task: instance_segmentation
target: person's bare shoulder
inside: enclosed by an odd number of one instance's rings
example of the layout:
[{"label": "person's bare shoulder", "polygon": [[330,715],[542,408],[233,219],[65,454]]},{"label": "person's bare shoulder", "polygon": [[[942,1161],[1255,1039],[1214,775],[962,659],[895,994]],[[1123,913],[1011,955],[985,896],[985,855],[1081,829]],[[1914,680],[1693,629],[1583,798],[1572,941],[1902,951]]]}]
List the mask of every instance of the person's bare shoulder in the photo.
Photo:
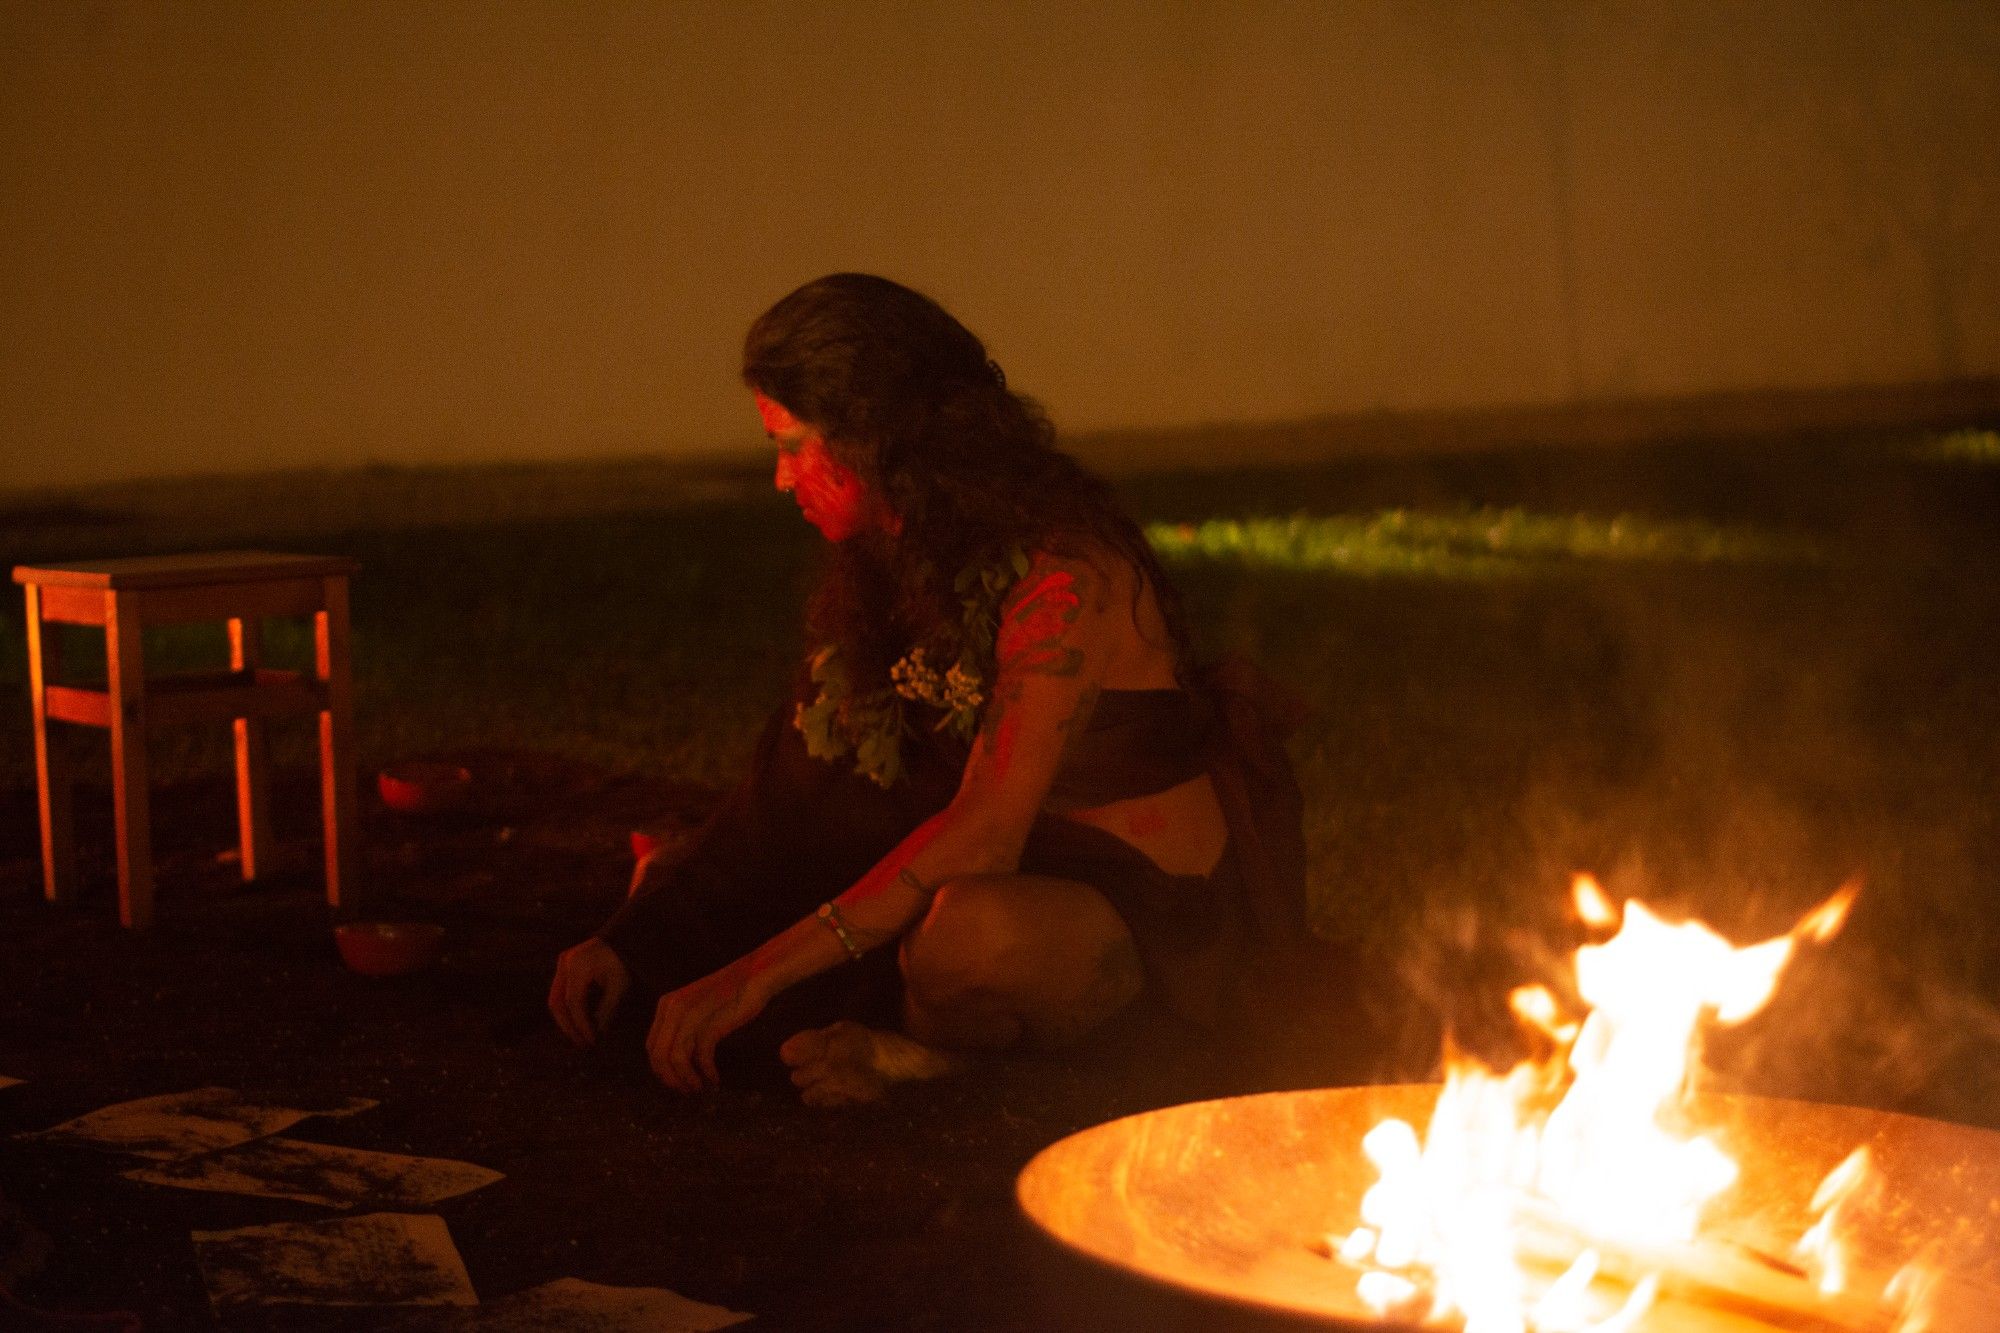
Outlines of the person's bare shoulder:
[{"label": "person's bare shoulder", "polygon": [[1175,649],[1159,601],[1146,574],[1127,553],[1100,539],[1083,538],[1054,542],[1031,554],[1029,574],[1019,581],[1002,612],[1003,633],[1009,609],[1026,604],[1031,597],[1062,589],[1077,598],[1079,614],[1089,614],[1109,636],[1106,685],[1143,687],[1170,681],[1174,670]]}]

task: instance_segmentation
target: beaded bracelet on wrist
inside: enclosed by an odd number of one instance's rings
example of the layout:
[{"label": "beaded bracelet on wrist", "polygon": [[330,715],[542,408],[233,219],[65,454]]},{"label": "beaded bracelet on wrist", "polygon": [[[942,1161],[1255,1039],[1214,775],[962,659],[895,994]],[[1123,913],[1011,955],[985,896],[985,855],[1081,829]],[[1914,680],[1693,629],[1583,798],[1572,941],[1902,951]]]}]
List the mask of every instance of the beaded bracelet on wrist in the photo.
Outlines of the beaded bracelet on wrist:
[{"label": "beaded bracelet on wrist", "polygon": [[831,929],[852,960],[858,961],[866,951],[856,938],[852,928],[835,902],[829,901],[822,904],[817,911],[816,916]]}]

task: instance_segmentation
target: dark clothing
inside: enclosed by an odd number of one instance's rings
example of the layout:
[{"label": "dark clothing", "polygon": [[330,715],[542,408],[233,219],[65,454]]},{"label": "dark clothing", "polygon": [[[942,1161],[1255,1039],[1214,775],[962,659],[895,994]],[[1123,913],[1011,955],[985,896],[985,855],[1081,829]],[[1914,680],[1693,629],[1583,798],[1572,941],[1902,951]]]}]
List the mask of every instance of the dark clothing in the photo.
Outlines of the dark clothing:
[{"label": "dark clothing", "polygon": [[[1170,876],[1132,845],[1100,829],[1045,812],[1030,830],[1018,870],[1087,883],[1102,892],[1131,930],[1152,992],[1170,1011],[1207,1028],[1218,1025],[1247,1000],[1243,980],[1256,954],[1282,964],[1307,942],[1301,804],[1267,683],[1241,666],[1208,672],[1195,690],[1105,691],[1052,793],[1051,806],[1074,809],[1162,791],[1205,772],[1212,778],[1228,824],[1229,841],[1221,863],[1209,876]],[[655,864],[638,891],[599,932],[644,985],[664,992],[701,977],[750,951],[856,881],[921,822],[945,808],[958,788],[966,750],[945,745],[907,747],[904,780],[886,791],[845,764],[816,760],[807,753],[788,702],[765,725],[749,776],[681,854]]]},{"label": "dark clothing", "polygon": [[1085,728],[1067,749],[1044,803],[1052,811],[1088,809],[1166,791],[1206,772],[1215,746],[1216,715],[1208,700],[1198,693],[1177,689],[1101,690]]}]

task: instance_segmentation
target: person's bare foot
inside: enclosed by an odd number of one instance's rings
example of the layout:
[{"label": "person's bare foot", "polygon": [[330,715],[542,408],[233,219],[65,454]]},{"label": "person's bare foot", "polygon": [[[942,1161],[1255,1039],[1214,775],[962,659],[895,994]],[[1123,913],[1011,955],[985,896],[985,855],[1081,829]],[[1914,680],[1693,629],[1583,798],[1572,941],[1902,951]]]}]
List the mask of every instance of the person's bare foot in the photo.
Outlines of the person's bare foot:
[{"label": "person's bare foot", "polygon": [[921,1044],[900,1033],[878,1031],[851,1020],[843,1020],[826,1027],[798,1032],[780,1047],[779,1055],[792,1070],[791,1079],[801,1090],[804,1103],[816,1106],[850,1105],[881,1100],[893,1083],[941,1077],[961,1068],[963,1061]]}]

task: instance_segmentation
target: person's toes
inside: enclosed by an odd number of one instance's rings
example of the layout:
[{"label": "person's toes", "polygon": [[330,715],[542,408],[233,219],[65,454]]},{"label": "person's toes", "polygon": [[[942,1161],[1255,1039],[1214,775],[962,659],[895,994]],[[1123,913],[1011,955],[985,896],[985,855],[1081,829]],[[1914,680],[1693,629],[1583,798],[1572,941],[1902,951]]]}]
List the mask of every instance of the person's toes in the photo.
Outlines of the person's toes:
[{"label": "person's toes", "polygon": [[945,1054],[899,1033],[869,1033],[868,1057],[870,1066],[878,1075],[889,1081],[915,1081],[942,1077],[956,1069],[956,1062]]},{"label": "person's toes", "polygon": [[883,1100],[892,1083],[939,1077],[958,1067],[954,1059],[899,1034],[878,1032],[855,1020],[842,1020],[823,1028],[799,1032],[780,1046],[780,1056],[791,1069],[791,1081],[801,1089],[802,1100],[813,1106],[850,1105]]},{"label": "person's toes", "polygon": [[795,1034],[781,1045],[778,1053],[783,1062],[796,1070],[802,1067],[820,1063],[825,1059],[828,1043],[828,1036],[833,1028],[803,1030]]},{"label": "person's toes", "polygon": [[865,1025],[853,1020],[843,1019],[822,1030],[825,1044],[823,1058],[841,1064],[865,1068],[872,1064],[877,1034]]},{"label": "person's toes", "polygon": [[857,1070],[840,1069],[802,1089],[801,1099],[804,1104],[817,1107],[850,1106],[882,1101],[886,1092],[886,1085],[879,1079]]}]

